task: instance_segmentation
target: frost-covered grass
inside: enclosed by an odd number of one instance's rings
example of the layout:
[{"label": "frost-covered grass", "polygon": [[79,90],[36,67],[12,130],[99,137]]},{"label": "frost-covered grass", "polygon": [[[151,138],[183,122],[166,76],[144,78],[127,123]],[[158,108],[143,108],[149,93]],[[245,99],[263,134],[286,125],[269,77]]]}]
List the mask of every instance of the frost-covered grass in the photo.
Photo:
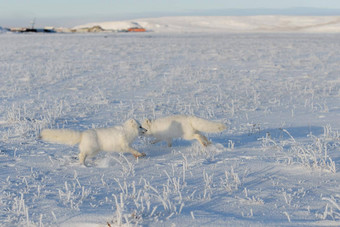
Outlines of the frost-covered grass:
[{"label": "frost-covered grass", "polygon": [[[298,34],[114,34],[55,34],[51,35],[23,34],[0,34],[0,41],[0,181],[0,218],[2,226],[127,226],[131,225],[156,226],[294,225],[336,225],[340,220],[339,174],[340,146],[340,105],[339,54],[340,40],[338,35]],[[76,147],[45,143],[37,139],[42,128],[70,128],[78,130],[116,125],[132,117],[140,120],[181,113],[194,115],[228,124],[228,129],[221,133],[207,135],[213,144],[204,149],[195,141],[175,140],[171,149],[164,143],[151,145],[148,138],[138,138],[133,145],[138,151],[146,153],[146,158],[135,159],[131,154],[101,153],[85,167],[78,163]]]}]

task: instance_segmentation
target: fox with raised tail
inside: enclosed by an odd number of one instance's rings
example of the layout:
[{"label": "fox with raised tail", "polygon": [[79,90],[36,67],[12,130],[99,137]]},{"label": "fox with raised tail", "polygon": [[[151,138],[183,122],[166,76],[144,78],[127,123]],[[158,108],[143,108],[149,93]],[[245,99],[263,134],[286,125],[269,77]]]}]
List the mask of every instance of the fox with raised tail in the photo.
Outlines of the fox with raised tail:
[{"label": "fox with raised tail", "polygon": [[151,136],[155,137],[155,140],[152,142],[153,144],[161,141],[166,141],[169,147],[173,146],[172,145],[172,140],[175,138],[181,138],[185,140],[198,140],[203,146],[207,146],[212,143],[200,132],[215,133],[223,131],[226,129],[226,125],[222,123],[215,122],[207,120],[193,116],[179,115],[174,115],[154,120],[145,119],[142,123],[142,127],[147,130],[145,134]]},{"label": "fox with raised tail", "polygon": [[140,135],[144,134],[146,131],[146,129],[142,128],[139,122],[133,119],[131,119],[126,121],[123,125],[107,128],[90,129],[83,132],[73,130],[65,129],[43,129],[39,137],[43,140],[50,142],[58,143],[62,144],[73,145],[79,144],[79,159],[80,163],[85,165],[85,161],[87,157],[92,157],[96,155],[99,151],[115,152],[129,152],[133,154],[136,158],[139,157],[145,156],[145,154],[139,152],[131,147],[131,143]]}]

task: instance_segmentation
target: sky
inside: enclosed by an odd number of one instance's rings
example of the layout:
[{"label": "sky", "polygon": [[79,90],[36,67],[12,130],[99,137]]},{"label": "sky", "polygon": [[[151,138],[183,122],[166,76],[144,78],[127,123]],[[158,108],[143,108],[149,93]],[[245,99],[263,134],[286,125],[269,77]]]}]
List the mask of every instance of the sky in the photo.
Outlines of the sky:
[{"label": "sky", "polygon": [[340,8],[340,0],[240,0],[149,0],[54,0],[0,0],[0,26],[6,27],[15,26],[29,26],[35,17],[36,26],[73,26],[84,23],[117,20],[133,19],[150,17],[171,16],[198,16],[202,15],[217,16],[232,14],[252,14],[251,10],[258,9],[265,9],[268,11],[256,11],[255,13],[260,14],[264,12],[269,15],[273,9],[272,14],[277,14],[277,9],[290,9],[289,13],[302,13],[297,9],[291,9],[303,7],[305,8],[326,9],[332,10]]}]

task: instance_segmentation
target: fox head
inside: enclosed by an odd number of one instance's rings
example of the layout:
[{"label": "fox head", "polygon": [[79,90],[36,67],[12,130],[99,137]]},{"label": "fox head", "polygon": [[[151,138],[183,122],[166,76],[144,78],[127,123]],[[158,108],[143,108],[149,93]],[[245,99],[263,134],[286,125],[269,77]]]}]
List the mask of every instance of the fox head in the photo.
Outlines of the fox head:
[{"label": "fox head", "polygon": [[144,134],[150,134],[151,132],[151,124],[152,124],[151,120],[147,119],[145,119],[142,123],[142,127],[148,131]]},{"label": "fox head", "polygon": [[129,128],[130,128],[134,129],[138,131],[138,135],[142,135],[146,133],[147,131],[147,129],[143,128],[139,122],[134,119],[128,119],[130,120],[126,121],[124,125]]}]

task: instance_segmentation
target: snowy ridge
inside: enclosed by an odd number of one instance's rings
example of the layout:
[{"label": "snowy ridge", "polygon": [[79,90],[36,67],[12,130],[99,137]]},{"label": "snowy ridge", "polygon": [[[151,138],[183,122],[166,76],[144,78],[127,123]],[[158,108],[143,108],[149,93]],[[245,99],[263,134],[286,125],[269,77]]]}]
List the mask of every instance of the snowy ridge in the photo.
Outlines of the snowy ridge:
[{"label": "snowy ridge", "polygon": [[107,30],[118,30],[127,29],[139,25],[150,31],[159,32],[295,32],[326,33],[336,33],[340,32],[340,16],[205,16],[207,17],[199,16],[190,16],[186,17],[165,17],[157,18],[139,19],[132,21],[118,21],[93,23],[77,26],[74,28],[81,28],[92,27],[98,25]]}]

